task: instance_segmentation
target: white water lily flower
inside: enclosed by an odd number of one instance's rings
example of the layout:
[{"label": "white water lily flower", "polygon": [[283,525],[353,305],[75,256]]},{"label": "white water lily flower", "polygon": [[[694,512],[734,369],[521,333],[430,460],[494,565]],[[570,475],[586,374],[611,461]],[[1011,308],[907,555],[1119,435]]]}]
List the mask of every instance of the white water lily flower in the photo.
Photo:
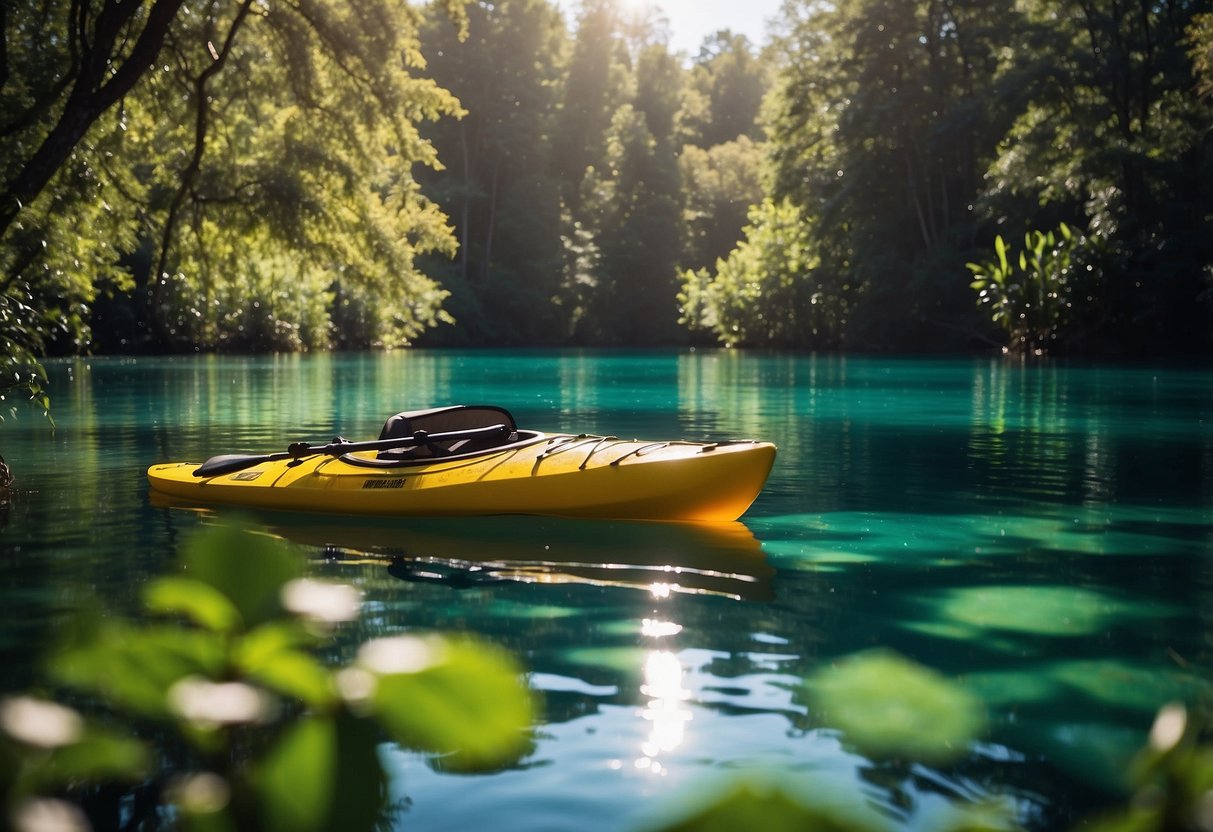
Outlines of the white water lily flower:
[{"label": "white water lily flower", "polygon": [[1175,746],[1183,736],[1186,728],[1187,718],[1187,711],[1182,703],[1170,703],[1162,708],[1158,713],[1149,736],[1149,744],[1156,752],[1165,753]]},{"label": "white water lily flower", "polygon": [[412,636],[397,636],[370,640],[359,649],[358,662],[369,671],[382,675],[419,673],[442,661],[446,654],[445,644],[441,639]]},{"label": "white water lily flower", "polygon": [[336,679],[336,683],[338,691],[344,700],[352,706],[360,706],[368,702],[374,694],[377,683],[375,675],[360,667],[347,667],[338,672]]},{"label": "white water lily flower", "polygon": [[250,685],[240,682],[215,683],[197,676],[183,678],[169,689],[169,701],[177,712],[186,719],[204,726],[213,727],[265,721],[272,715],[272,701],[268,694]]},{"label": "white water lily flower", "polygon": [[0,727],[13,738],[27,745],[48,749],[57,748],[77,742],[83,731],[83,721],[79,714],[71,709],[53,702],[27,697],[18,697],[5,700],[0,704]]},{"label": "white water lily flower", "polygon": [[14,828],[20,832],[88,832],[91,828],[83,812],[75,805],[59,799],[43,798],[26,800],[15,809],[12,816]]},{"label": "white water lily flower", "polygon": [[354,620],[360,613],[362,598],[360,591],[348,585],[325,582],[309,579],[297,579],[289,582],[282,588],[281,599],[285,609],[304,618],[321,623],[334,624]]}]

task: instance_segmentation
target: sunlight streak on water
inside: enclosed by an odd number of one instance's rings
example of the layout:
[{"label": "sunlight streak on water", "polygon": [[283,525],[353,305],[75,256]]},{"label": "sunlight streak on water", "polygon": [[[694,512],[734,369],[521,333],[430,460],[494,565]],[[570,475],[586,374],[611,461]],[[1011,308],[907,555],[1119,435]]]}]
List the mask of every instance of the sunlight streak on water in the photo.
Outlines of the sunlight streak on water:
[{"label": "sunlight streak on water", "polygon": [[[694,716],[683,704],[691,697],[691,692],[683,686],[683,669],[677,655],[666,651],[654,651],[649,654],[644,666],[644,682],[639,691],[650,699],[642,712],[642,717],[652,723],[652,731],[647,741],[641,747],[642,759],[654,761],[661,753],[672,751],[682,744],[688,723]],[[647,764],[639,767],[652,767]]]}]

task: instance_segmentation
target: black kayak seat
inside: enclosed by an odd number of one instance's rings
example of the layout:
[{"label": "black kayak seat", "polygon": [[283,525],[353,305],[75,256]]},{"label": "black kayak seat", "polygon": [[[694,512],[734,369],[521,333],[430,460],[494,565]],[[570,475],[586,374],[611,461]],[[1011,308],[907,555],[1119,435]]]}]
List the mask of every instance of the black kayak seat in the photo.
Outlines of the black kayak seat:
[{"label": "black kayak seat", "polygon": [[379,436],[380,440],[413,437],[419,430],[429,434],[463,431],[500,425],[506,425],[509,438],[489,437],[440,441],[378,452],[378,459],[420,459],[486,450],[516,440],[517,425],[513,417],[505,408],[489,405],[453,405],[444,407],[396,413],[386,421]]}]

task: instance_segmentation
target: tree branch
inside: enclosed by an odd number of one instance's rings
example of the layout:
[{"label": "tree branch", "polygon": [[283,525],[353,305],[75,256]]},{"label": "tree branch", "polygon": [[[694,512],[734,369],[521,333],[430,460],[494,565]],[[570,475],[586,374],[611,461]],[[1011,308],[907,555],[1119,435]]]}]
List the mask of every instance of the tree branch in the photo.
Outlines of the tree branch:
[{"label": "tree branch", "polygon": [[[119,35],[141,5],[133,0],[117,3],[109,1],[97,17],[94,27],[94,42],[90,45],[86,44],[75,81],[58,121],[38,148],[0,194],[0,238],[4,235],[26,205],[33,201],[67,160],[76,146],[99,117],[129,91],[155,61],[166,35],[184,0],[155,0],[137,40],[118,69],[109,75],[109,64],[114,60],[113,47]],[[81,4],[81,21],[85,17]]]},{"label": "tree branch", "polygon": [[[58,100],[79,73],[80,61],[80,50],[77,41],[84,23],[86,0],[73,0],[68,15],[69,35],[66,40],[68,47],[68,65],[54,84],[35,97],[35,101],[19,113],[13,114],[12,119],[0,129],[0,138],[13,135],[32,126],[49,111],[54,102]],[[7,62],[7,33],[3,31],[7,6],[0,2],[0,31],[4,36],[0,43],[0,52],[6,52],[0,72],[0,88],[2,88],[9,74]],[[50,24],[45,14],[41,22],[44,26]]]},{"label": "tree branch", "polygon": [[[212,53],[213,60],[194,81],[195,117],[194,146],[190,160],[181,174],[178,186],[171,201],[161,237],[160,250],[156,266],[150,277],[149,300],[151,319],[159,329],[163,327],[163,316],[159,313],[163,303],[163,293],[167,283],[167,264],[178,216],[187,196],[193,188],[200,170],[204,154],[209,123],[210,107],[206,90],[208,82],[223,69],[231,52],[237,34],[252,7],[254,0],[244,0],[238,10],[226,35],[221,49]],[[215,49],[208,40],[207,48]],[[161,331],[162,339],[169,333]]]}]

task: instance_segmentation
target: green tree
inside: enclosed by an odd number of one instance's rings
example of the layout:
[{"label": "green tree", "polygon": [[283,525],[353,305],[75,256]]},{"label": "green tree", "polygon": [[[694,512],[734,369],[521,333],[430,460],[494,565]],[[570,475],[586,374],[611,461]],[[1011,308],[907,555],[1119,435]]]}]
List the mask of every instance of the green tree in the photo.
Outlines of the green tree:
[{"label": "green tree", "polygon": [[694,270],[708,267],[728,255],[741,238],[750,206],[761,202],[763,195],[760,173],[763,148],[746,135],[705,149],[693,145],[684,145],[678,160],[682,187],[685,200],[685,218],[687,229],[686,248],[680,264],[684,267]]},{"label": "green tree", "polygon": [[758,117],[764,95],[768,87],[766,63],[754,53],[747,37],[723,29],[706,38],[694,60],[688,85],[688,106],[684,119],[689,141],[706,149],[744,136],[756,141],[762,138]]},{"label": "green tree", "polygon": [[6,371],[2,389],[44,398],[38,358],[55,344],[73,345],[86,339],[89,306],[99,292],[128,289],[131,278],[117,265],[123,250],[133,250],[136,224],[120,207],[118,195],[105,189],[105,166],[116,147],[111,134],[124,123],[113,107],[132,91],[154,61],[183,0],[159,0],[155,3],[17,1],[0,8],[0,306],[0,339]]},{"label": "green tree", "polygon": [[553,135],[566,34],[556,10],[545,0],[508,0],[499,4],[476,3],[469,6],[469,37],[458,43],[447,20],[433,19],[425,37],[435,80],[458,95],[467,113],[460,121],[436,124],[430,132],[446,169],[425,178],[425,188],[453,219],[460,246],[455,264],[440,271],[453,293],[450,306],[459,322],[457,332],[434,332],[433,339],[479,343],[551,344],[564,337],[563,309],[554,302],[560,294],[562,267],[560,188],[554,173]]},{"label": "green tree", "polygon": [[1198,94],[1204,97],[1213,96],[1213,11],[1194,16],[1187,32],[1188,54],[1193,63],[1193,71],[1196,77]]},{"label": "green tree", "polygon": [[0,163],[0,238],[59,172],[92,125],[133,89],[157,58],[184,0],[155,0],[151,2],[30,2],[6,3],[0,15],[5,49],[0,57],[0,99],[3,125],[0,131],[12,144]]},{"label": "green tree", "polygon": [[[316,0],[297,5],[100,2],[6,3],[0,90],[5,117],[0,169],[9,219],[0,230],[0,271],[5,297],[21,299],[40,323],[4,335],[36,356],[49,350],[84,351],[93,343],[88,327],[94,306],[108,294],[120,298],[105,307],[151,327],[158,347],[287,349],[329,344],[332,299],[358,297],[372,313],[360,337],[368,343],[405,343],[441,317],[442,291],[415,267],[418,252],[454,249],[444,216],[417,191],[412,166],[437,163],[432,148],[418,135],[416,122],[458,112],[457,102],[434,83],[419,76],[418,11],[386,1],[352,5]],[[442,5],[458,20],[463,6],[453,1]]]},{"label": "green tree", "polygon": [[574,220],[582,220],[581,204],[582,183],[588,168],[600,168],[606,153],[606,143],[613,113],[626,100],[628,72],[624,59],[622,42],[618,30],[617,10],[614,0],[586,0],[581,6],[564,81],[556,128],[560,141],[555,143],[555,168],[564,188],[563,198]]},{"label": "green tree", "polygon": [[1025,90],[1026,101],[1000,147],[980,204],[984,215],[1000,225],[1026,217],[1036,227],[1048,227],[1065,218],[1085,217],[1087,236],[1100,243],[1101,258],[1092,264],[1101,283],[1074,317],[1074,336],[1084,338],[1088,349],[1128,353],[1205,350],[1212,346],[1207,267],[1213,260],[1213,245],[1207,232],[1213,197],[1205,185],[1213,176],[1213,101],[1200,98],[1194,83],[1189,31],[1200,32],[1195,5],[1187,3],[1135,4],[1121,1],[1064,3],[1040,0],[1025,7],[1034,66],[1030,72],[1008,71],[1006,78]]},{"label": "green tree", "polygon": [[603,167],[591,176],[593,199],[588,204],[600,257],[600,271],[591,309],[594,329],[591,339],[603,343],[630,345],[669,344],[677,339],[677,269],[684,238],[682,195],[676,151],[679,112],[685,83],[685,72],[645,21],[632,32],[634,92],[630,102],[618,108],[612,120]]},{"label": "green tree", "polygon": [[631,105],[643,115],[646,127],[656,140],[663,145],[673,146],[685,89],[685,73],[676,57],[670,53],[665,45],[654,43],[643,46],[635,62],[635,94]]},{"label": "green tree", "polygon": [[572,340],[590,341],[596,337],[595,298],[603,278],[601,252],[597,237],[600,220],[596,193],[603,171],[607,171],[607,143],[613,115],[632,95],[633,81],[625,40],[621,32],[620,14],[615,0],[588,0],[580,4],[561,90],[553,147],[554,170],[560,183],[562,204],[561,233],[563,252],[562,304],[567,311],[566,334]]},{"label": "green tree", "polygon": [[803,5],[803,15],[782,41],[783,69],[768,110],[775,198],[788,198],[815,219],[814,242],[822,262],[847,275],[836,284],[862,287],[862,300],[848,315],[848,343],[855,347],[951,345],[965,344],[974,325],[969,299],[953,270],[975,238],[975,220],[971,207],[981,185],[983,171],[1010,117],[1003,114],[1009,92],[994,87],[994,68],[1015,39],[1013,4],[999,0],[967,5],[920,0],[910,3],[864,0],[835,6]]},{"label": "green tree", "polygon": [[[328,345],[327,304],[336,293],[371,310],[365,330],[337,335],[348,346],[405,344],[439,319],[443,292],[417,268],[416,255],[435,250],[454,252],[444,215],[419,192],[412,170],[415,163],[437,164],[435,151],[418,133],[417,122],[457,113],[456,101],[432,81],[413,75],[421,65],[418,12],[386,3],[351,5],[317,3],[296,11],[287,7],[250,15],[242,23],[193,14],[174,70],[155,78],[153,112],[171,110],[183,84],[192,121],[162,119],[151,145],[165,153],[184,146],[192,149],[182,165],[166,167],[156,192],[171,195],[156,207],[164,218],[148,290],[151,317],[168,331],[161,335],[194,344],[282,349]],[[214,45],[214,32],[225,32],[232,70],[212,73],[226,54]],[[192,124],[183,134],[176,124]]]},{"label": "green tree", "polygon": [[680,299],[683,324],[710,332],[725,346],[767,346],[791,348],[837,348],[842,345],[849,310],[857,292],[856,288],[840,282],[840,272],[824,267],[815,249],[812,220],[787,199],[777,203],[768,199],[751,209],[744,239],[725,259],[716,262],[715,273],[705,269],[684,272]]}]

